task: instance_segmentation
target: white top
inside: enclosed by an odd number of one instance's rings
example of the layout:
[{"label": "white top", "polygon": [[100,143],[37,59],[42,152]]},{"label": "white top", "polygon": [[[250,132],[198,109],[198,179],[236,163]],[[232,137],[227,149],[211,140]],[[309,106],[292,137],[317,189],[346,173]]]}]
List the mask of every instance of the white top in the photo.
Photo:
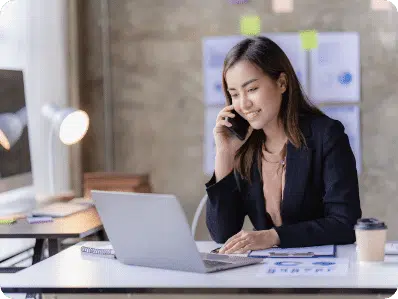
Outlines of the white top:
[{"label": "white top", "polygon": [[[234,269],[208,274],[200,274],[125,265],[116,260],[89,256],[82,256],[80,249],[81,245],[92,246],[105,245],[109,242],[81,242],[33,266],[14,274],[0,274],[0,287],[9,292],[20,289],[16,292],[27,292],[33,288],[40,289],[44,293],[49,292],[56,293],[56,289],[73,289],[75,293],[82,289],[101,290],[105,292],[117,289],[122,289],[129,293],[134,293],[134,288],[147,288],[152,290],[164,288],[172,288],[185,291],[192,288],[203,288],[209,290],[218,288],[229,289],[237,289],[258,288],[265,291],[272,289],[292,289],[287,291],[295,294],[295,289],[307,288],[327,291],[333,289],[343,293],[345,289],[357,289],[359,293],[371,290],[382,293],[394,293],[398,285],[397,277],[398,269],[398,256],[386,256],[384,263],[358,264],[356,259],[355,245],[337,246],[337,257],[350,259],[350,263],[347,275],[332,277],[281,277],[264,275],[264,264]],[[197,242],[199,250],[203,252],[207,252],[219,246],[213,242]]]}]

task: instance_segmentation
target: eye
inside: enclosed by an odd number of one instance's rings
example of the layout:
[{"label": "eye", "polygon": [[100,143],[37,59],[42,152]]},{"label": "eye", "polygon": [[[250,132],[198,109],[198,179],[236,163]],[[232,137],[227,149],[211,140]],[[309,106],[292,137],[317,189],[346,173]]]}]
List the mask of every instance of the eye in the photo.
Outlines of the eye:
[{"label": "eye", "polygon": [[251,88],[247,91],[252,92],[256,90],[257,90],[256,86],[255,88]]},{"label": "eye", "polygon": [[231,94],[231,98],[235,98],[239,95],[236,94]]}]

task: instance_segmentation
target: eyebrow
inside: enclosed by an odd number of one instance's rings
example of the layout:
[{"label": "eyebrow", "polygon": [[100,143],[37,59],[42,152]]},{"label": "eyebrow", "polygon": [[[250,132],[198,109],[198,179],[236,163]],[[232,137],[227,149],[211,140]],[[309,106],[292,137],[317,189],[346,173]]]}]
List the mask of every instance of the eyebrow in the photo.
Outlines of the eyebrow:
[{"label": "eyebrow", "polygon": [[[252,79],[251,79],[242,84],[241,88],[242,87],[243,88],[249,84],[253,82],[259,80],[256,78]],[[228,90],[237,90],[234,88],[228,88]]]}]

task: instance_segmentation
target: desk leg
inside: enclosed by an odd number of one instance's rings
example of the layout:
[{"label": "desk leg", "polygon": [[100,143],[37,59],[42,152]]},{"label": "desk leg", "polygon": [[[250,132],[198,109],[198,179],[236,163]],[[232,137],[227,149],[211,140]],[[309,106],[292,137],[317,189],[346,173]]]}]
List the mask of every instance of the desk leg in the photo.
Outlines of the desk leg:
[{"label": "desk leg", "polygon": [[41,261],[43,253],[44,243],[44,239],[36,239],[36,242],[34,247],[34,251],[32,259],[32,265],[37,263]]},{"label": "desk leg", "polygon": [[60,243],[58,239],[48,239],[48,241],[49,257],[50,257],[56,254],[60,251]]},{"label": "desk leg", "polygon": [[108,237],[104,229],[103,229],[99,231],[98,231],[97,235],[101,242],[102,241],[109,241]]},{"label": "desk leg", "polygon": [[[34,252],[32,258],[32,265],[33,265],[41,261],[43,256],[44,244],[44,239],[36,239],[36,242],[34,248]],[[28,293],[26,296],[26,298],[33,298],[42,299],[42,295],[40,294],[34,294]]]}]

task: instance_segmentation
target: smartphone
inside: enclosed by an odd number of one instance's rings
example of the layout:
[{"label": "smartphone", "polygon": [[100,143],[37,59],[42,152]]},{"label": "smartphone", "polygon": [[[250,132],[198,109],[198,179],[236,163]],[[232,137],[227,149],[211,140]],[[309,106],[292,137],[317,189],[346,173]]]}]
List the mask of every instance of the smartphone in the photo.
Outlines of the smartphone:
[{"label": "smartphone", "polygon": [[233,125],[231,127],[227,127],[236,137],[243,141],[245,139],[248,132],[249,126],[249,122],[246,120],[241,116],[234,110],[232,110],[231,113],[235,114],[235,117],[231,118],[227,117],[226,120]]}]

